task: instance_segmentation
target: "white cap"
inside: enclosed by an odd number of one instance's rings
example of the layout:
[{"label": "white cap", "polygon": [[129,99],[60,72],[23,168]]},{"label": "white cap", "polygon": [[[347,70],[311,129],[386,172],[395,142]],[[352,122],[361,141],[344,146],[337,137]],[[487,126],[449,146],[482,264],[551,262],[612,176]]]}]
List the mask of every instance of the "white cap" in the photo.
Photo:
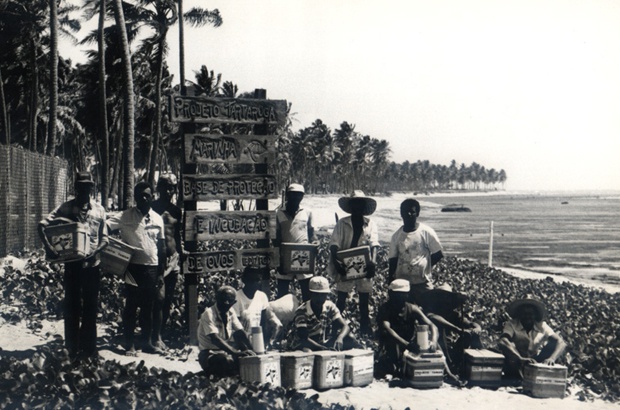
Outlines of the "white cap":
[{"label": "white cap", "polygon": [[404,279],[396,279],[390,283],[388,289],[394,292],[409,292],[410,290],[410,286],[409,281],[408,281]]},{"label": "white cap", "polygon": [[327,279],[325,277],[319,276],[315,276],[310,279],[309,285],[309,289],[311,292],[322,293],[330,293],[329,283]]},{"label": "white cap", "polygon": [[292,184],[291,184],[287,187],[286,192],[298,192],[305,193],[305,190],[303,185],[295,183],[294,183]]}]

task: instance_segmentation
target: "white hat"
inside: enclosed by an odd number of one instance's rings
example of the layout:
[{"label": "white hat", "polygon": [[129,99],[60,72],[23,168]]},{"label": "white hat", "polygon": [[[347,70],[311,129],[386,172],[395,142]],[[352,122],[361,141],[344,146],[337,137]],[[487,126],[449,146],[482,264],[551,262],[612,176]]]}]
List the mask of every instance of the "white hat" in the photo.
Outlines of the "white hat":
[{"label": "white hat", "polygon": [[330,293],[329,284],[328,280],[324,277],[320,276],[315,276],[310,279],[309,285],[309,289],[311,292],[322,293]]},{"label": "white hat", "polygon": [[351,214],[351,208],[350,203],[354,200],[363,200],[365,204],[363,215],[367,216],[374,213],[377,205],[376,200],[370,197],[366,196],[364,192],[360,190],[354,190],[350,196],[343,197],[339,198],[338,203],[341,209],[347,213]]},{"label": "white hat", "polygon": [[389,285],[388,289],[394,292],[409,292],[410,290],[410,286],[409,281],[408,281],[404,279],[397,279],[392,281]]},{"label": "white hat", "polygon": [[298,192],[305,193],[305,190],[303,185],[295,183],[292,183],[287,187],[286,192]]}]

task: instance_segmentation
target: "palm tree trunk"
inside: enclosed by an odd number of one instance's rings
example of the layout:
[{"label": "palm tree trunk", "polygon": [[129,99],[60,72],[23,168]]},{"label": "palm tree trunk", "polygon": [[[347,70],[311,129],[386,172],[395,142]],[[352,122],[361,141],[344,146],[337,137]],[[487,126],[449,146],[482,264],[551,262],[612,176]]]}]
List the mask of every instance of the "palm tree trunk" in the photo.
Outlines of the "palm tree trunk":
[{"label": "palm tree trunk", "polygon": [[103,206],[107,208],[107,201],[109,189],[110,149],[110,145],[108,129],[107,114],[107,106],[105,56],[105,47],[104,28],[106,9],[106,0],[100,0],[100,5],[98,27],[98,46],[99,68],[99,100],[100,104],[99,111],[99,119],[100,123],[99,130],[99,137],[102,143],[101,166],[101,201]]},{"label": "palm tree trunk", "polygon": [[10,145],[10,133],[9,129],[6,102],[4,90],[4,85],[1,66],[0,68],[0,111],[2,115],[2,131],[4,132],[5,140],[7,147]]},{"label": "palm tree trunk", "polygon": [[185,69],[184,46],[184,27],[183,4],[183,0],[178,0],[179,38],[179,67],[180,79],[179,77],[181,95],[186,95],[185,80]]},{"label": "palm tree trunk", "polygon": [[48,127],[47,146],[45,148],[47,155],[53,155],[56,144],[57,134],[58,97],[58,9],[56,0],[49,0],[50,8],[50,95],[49,116]]},{"label": "palm tree trunk", "polygon": [[32,78],[30,86],[30,90],[31,94],[30,99],[28,132],[29,142],[29,149],[33,151],[37,151],[37,136],[36,134],[37,130],[38,96],[38,71],[36,63],[37,57],[36,59],[37,48],[34,39],[31,39],[30,43],[31,47],[31,51],[30,55],[31,59],[30,63],[31,65],[31,74]]},{"label": "palm tree trunk", "polygon": [[124,92],[124,114],[125,118],[124,127],[124,165],[123,204],[122,209],[127,209],[133,205],[133,189],[134,183],[133,179],[134,165],[134,140],[135,118],[134,114],[135,110],[133,80],[130,51],[123,10],[122,5],[122,0],[114,0],[113,4],[116,24],[118,26],[122,51],[121,59],[124,68],[123,72]]},{"label": "palm tree trunk", "polygon": [[161,85],[163,74],[163,62],[165,42],[167,31],[163,26],[160,35],[157,57],[156,58],[157,71],[155,85],[156,88],[155,93],[155,128],[151,146],[152,150],[150,157],[150,164],[149,168],[148,181],[151,186],[154,186],[156,169],[159,162],[159,151],[162,129],[162,96]]}]

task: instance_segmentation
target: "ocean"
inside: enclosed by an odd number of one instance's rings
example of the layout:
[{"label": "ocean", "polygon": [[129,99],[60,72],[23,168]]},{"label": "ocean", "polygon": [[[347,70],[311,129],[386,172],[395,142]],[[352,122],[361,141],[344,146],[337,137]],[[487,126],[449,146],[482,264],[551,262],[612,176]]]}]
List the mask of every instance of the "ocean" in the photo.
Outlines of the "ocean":
[{"label": "ocean", "polygon": [[[492,266],[509,267],[559,275],[581,280],[620,285],[620,192],[499,192],[488,194],[437,194],[412,196],[420,201],[422,208],[419,220],[435,229],[445,249],[444,255],[476,260],[486,264],[489,260],[490,227],[493,222]],[[401,224],[399,209],[400,202],[409,195],[399,193],[389,196],[377,197],[377,209],[372,218],[378,223],[380,240],[387,245],[392,234]],[[346,215],[337,207],[337,196],[307,196],[303,201],[314,210],[317,220],[314,225],[330,232],[335,222],[334,212],[341,217]],[[471,212],[441,212],[441,208],[449,204],[461,204],[471,209]]]}]

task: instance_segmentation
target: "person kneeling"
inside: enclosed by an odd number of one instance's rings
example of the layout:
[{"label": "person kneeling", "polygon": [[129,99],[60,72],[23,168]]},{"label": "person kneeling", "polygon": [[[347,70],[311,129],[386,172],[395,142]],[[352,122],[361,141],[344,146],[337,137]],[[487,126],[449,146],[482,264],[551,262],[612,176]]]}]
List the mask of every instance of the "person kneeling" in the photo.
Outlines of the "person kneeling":
[{"label": "person kneeling", "polygon": [[229,286],[223,286],[216,292],[216,304],[205,310],[200,319],[198,327],[197,334],[200,351],[198,359],[202,369],[208,374],[223,377],[233,376],[239,373],[239,357],[255,355],[250,341],[239,320],[231,308],[236,302],[236,290]]},{"label": "person kneeling", "polygon": [[428,325],[431,331],[431,339],[429,343],[429,352],[437,351],[438,332],[437,328],[418,306],[408,302],[410,287],[409,281],[402,279],[396,279],[389,284],[388,291],[389,300],[379,307],[377,318],[379,333],[379,362],[377,366],[377,376],[382,377],[386,374],[391,374],[395,376],[401,376],[403,357],[405,349],[416,354],[420,352],[416,337],[418,323]]},{"label": "person kneeling", "polygon": [[542,363],[546,365],[553,365],[564,352],[566,345],[564,341],[558,334],[554,332],[544,320],[546,313],[545,307],[540,301],[530,298],[523,298],[513,302],[507,307],[507,312],[511,318],[505,325],[498,344],[505,356],[504,377],[510,381],[517,381],[523,378],[523,367],[527,364]]},{"label": "person kneeling", "polygon": [[293,350],[315,351],[328,350],[348,350],[359,346],[356,340],[349,335],[350,331],[349,326],[342,316],[340,311],[333,302],[327,300],[330,292],[328,279],[316,275],[309,281],[310,300],[302,303],[296,311],[293,323],[293,339],[290,345]]}]

